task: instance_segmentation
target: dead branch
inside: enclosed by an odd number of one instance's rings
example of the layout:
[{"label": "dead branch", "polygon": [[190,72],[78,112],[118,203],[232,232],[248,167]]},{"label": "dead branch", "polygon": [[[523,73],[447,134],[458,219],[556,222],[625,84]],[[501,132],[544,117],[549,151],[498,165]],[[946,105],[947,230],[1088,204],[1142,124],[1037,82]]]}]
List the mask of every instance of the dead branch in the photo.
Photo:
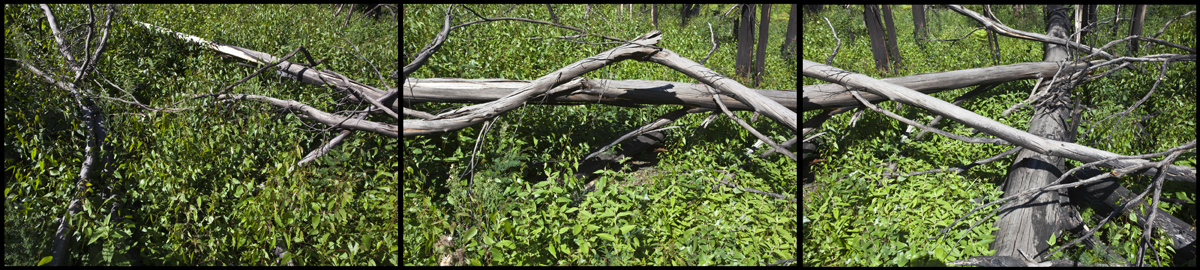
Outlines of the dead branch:
[{"label": "dead branch", "polygon": [[743,104],[748,104],[756,110],[794,129],[796,128],[796,113],[756,92],[738,83],[666,49],[654,46],[661,37],[659,31],[653,31],[626,44],[584,59],[541,77],[530,84],[497,100],[488,103],[470,106],[440,115],[431,120],[405,120],[405,136],[411,136],[450,131],[476,124],[522,105],[536,97],[549,94],[552,87],[571,82],[578,76],[604,66],[628,59],[641,59],[665,65],[699,80],[704,83],[721,90],[723,94],[732,96]]},{"label": "dead branch", "polygon": [[[539,102],[530,104],[561,105],[566,104],[605,104],[623,106],[633,106],[639,104],[673,104],[716,109],[717,105],[708,94],[704,84],[646,80],[612,80],[581,77],[566,83],[556,86],[548,92],[550,96],[542,103],[542,95],[532,96]],[[425,79],[408,77],[405,81],[405,102],[413,104],[427,102],[452,102],[481,103],[497,100],[532,83],[526,80],[435,78]],[[793,111],[798,110],[795,91],[753,89],[754,91]],[[721,95],[723,101],[733,110],[745,111],[754,109],[728,95]]]},{"label": "dead branch", "polygon": [[[803,61],[803,75],[827,81],[842,83],[851,87],[862,87],[868,91],[895,101],[924,108],[934,113],[948,117],[963,124],[1039,153],[1088,162],[1124,156],[1113,153],[1073,143],[1042,138],[1014,128],[932,97],[907,88],[865,76],[807,60]],[[1167,178],[1174,181],[1196,182],[1195,168],[1174,165],[1166,166]],[[1150,162],[1142,159],[1130,159],[1128,160],[1113,160],[1101,165],[1108,168],[1122,168],[1139,166]],[[1157,169],[1148,169],[1143,174],[1153,176]]]},{"label": "dead branch", "polygon": [[[396,90],[386,91],[351,80],[339,73],[327,70],[319,70],[284,60],[302,51],[308,53],[300,48],[281,59],[277,58],[269,54],[236,46],[211,42],[204,39],[141,22],[136,22],[145,27],[159,31],[173,34],[182,39],[205,46],[216,51],[254,63],[262,65],[255,73],[238,82],[242,82],[268,68],[273,67],[300,80],[305,83],[331,87],[338,91],[350,94],[347,100],[361,100],[365,98],[375,107],[390,115],[398,118],[398,114],[394,112],[399,106]],[[372,132],[396,138],[398,128],[394,125],[386,124],[330,114],[316,109],[303,103],[290,100],[285,101],[263,96],[249,95],[227,95],[223,93],[233,86],[229,86],[218,93],[211,95],[220,98],[244,98],[265,101],[280,108],[299,109],[307,114],[301,118],[316,120],[330,126]],[[379,102],[391,100],[391,104],[385,105]],[[189,99],[193,99],[210,95],[197,95]]]},{"label": "dead branch", "polygon": [[1034,33],[1013,29],[989,19],[982,15],[957,5],[948,5],[949,8],[984,24],[987,29],[994,31],[999,34],[1011,37],[1054,44],[1064,44],[1075,49],[1090,53],[1097,53],[1107,59],[1111,59],[1115,57],[1107,53],[1091,47],[1065,39],[1058,38],[1042,34]]},{"label": "dead branch", "polygon": [[654,45],[661,39],[660,32],[654,31],[628,43],[573,63],[539,78],[529,85],[500,99],[488,103],[469,106],[439,115],[429,120],[404,120],[404,137],[437,133],[456,130],[477,124],[523,105],[527,101],[536,94],[544,94],[553,87],[571,80],[583,74],[623,60],[642,57],[657,52],[659,48]]},{"label": "dead branch", "polygon": [[[1026,79],[1049,78],[1054,76],[1059,69],[1059,63],[1053,62],[1028,62],[1006,65],[951,71],[936,73],[926,73],[902,77],[880,79],[882,81],[911,89],[923,93],[928,94],[976,85],[1005,82]],[[817,85],[807,85],[803,87],[804,111],[845,107],[857,107],[862,105],[847,91],[850,87],[832,83]],[[1084,63],[1070,63],[1062,67],[1062,73],[1072,73],[1086,68],[1091,64],[1099,63],[1099,61]],[[876,102],[888,101],[886,97],[864,91],[863,97],[871,102]]]},{"label": "dead branch", "polygon": [[391,125],[349,117],[327,113],[303,103],[292,100],[282,100],[264,96],[256,95],[230,94],[217,96],[218,99],[246,99],[262,101],[277,107],[284,109],[302,112],[298,116],[306,120],[314,120],[332,127],[354,130],[359,130],[371,132],[395,138],[398,137],[398,127]]}]

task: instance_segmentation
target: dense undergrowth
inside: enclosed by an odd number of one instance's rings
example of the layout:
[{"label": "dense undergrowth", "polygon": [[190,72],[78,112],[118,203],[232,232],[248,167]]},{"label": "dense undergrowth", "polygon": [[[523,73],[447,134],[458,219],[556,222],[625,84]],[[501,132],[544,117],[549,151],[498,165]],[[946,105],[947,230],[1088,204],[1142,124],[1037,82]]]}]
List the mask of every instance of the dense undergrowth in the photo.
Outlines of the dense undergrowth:
[{"label": "dense undergrowth", "polygon": [[[135,20],[281,57],[302,45],[317,58],[329,58],[323,67],[380,89],[384,84],[366,61],[375,63],[385,75],[396,69],[397,32],[392,18],[355,20],[348,24],[327,5],[120,5],[103,55],[94,74],[80,87],[100,96],[140,100],[156,107],[195,107],[180,113],[155,113],[103,98],[92,98],[105,110],[114,171],[93,173],[83,201],[83,211],[70,217],[72,246],[65,265],[282,265],[290,259],[294,265],[398,265],[397,139],[359,131],[323,157],[301,168],[295,162],[333,137],[326,126],[256,102],[243,102],[219,106],[206,98],[172,105],[190,94],[213,92],[253,72],[170,35],[154,33],[133,24]],[[78,103],[64,90],[46,83],[12,62],[5,61],[5,266],[37,265],[51,255],[52,238],[69,201],[75,196],[87,138]],[[63,64],[40,8],[33,5],[5,5],[5,57],[36,61],[39,68]],[[229,91],[300,101],[331,113],[358,107],[330,105],[338,95],[329,94],[330,90],[276,77],[269,72]],[[86,5],[50,5],[69,41],[79,36],[89,12]],[[110,81],[133,92],[128,94],[90,78]],[[283,261],[271,250],[278,246],[290,252]],[[372,121],[392,121],[385,117],[371,116]],[[94,50],[99,40],[94,38],[88,49]],[[47,72],[75,74],[51,68]],[[397,87],[398,80],[386,84]]]},{"label": "dense undergrowth", "polygon": [[[805,266],[911,266],[936,265],[973,256],[988,256],[996,216],[989,214],[999,206],[987,207],[959,222],[941,240],[941,231],[979,204],[999,199],[998,187],[1015,155],[973,168],[963,174],[941,173],[882,179],[876,175],[887,170],[879,164],[898,163],[897,172],[906,173],[963,165],[1010,149],[1004,146],[964,143],[930,133],[918,140],[902,141],[907,125],[868,110],[851,128],[851,112],[831,118],[818,132],[829,132],[817,139],[824,160],[812,166],[817,180],[804,192],[803,261]],[[965,40],[914,42],[911,12],[907,6],[897,6],[893,14],[905,68],[889,74],[875,70],[859,5],[849,11],[828,5],[822,13],[804,15],[803,58],[824,63],[836,44],[824,16],[830,19],[843,45],[831,65],[877,78],[895,77],[1042,60],[1041,43],[1000,37],[999,63],[994,63],[986,46],[986,36],[972,37],[966,35],[979,24],[953,11],[942,9],[926,15],[931,37]],[[1156,81],[1161,62],[1141,64],[1146,73],[1121,71],[1074,90],[1076,96],[1091,96],[1091,110],[1085,113],[1077,143],[1121,154],[1160,152],[1195,139],[1195,62],[1176,62],[1170,64],[1162,81]],[[1026,129],[1033,110],[1025,108],[1003,117],[1000,112],[1028,97],[1033,80],[1006,83],[959,106],[1019,129]],[[1096,233],[1104,243],[1133,262],[1142,230],[1125,217],[1119,217]],[[1195,183],[1166,182],[1162,197],[1183,200],[1185,204],[1162,203],[1159,208],[1195,226]],[[1028,6],[1018,14],[1009,6],[992,5],[998,17],[1012,28],[1043,34],[1044,25],[1040,6]],[[1157,38],[1195,48],[1195,16],[1177,19]],[[1147,34],[1157,33],[1169,19],[1192,10],[1195,6],[1151,6],[1145,25]],[[1172,265],[1168,238],[1154,234],[1155,243],[1146,251],[1147,261],[1157,265],[1157,255],[1167,267]],[[934,117],[923,109],[881,101],[881,107],[926,124]],[[1066,258],[1087,263],[1105,261],[1086,248],[1069,248],[1050,259]],[[1123,37],[1129,23],[1123,20],[1115,31],[1105,26],[1090,47]],[[1117,181],[1136,192],[1145,191],[1150,179],[1144,176],[1124,176]],[[993,136],[966,132],[970,128],[946,119],[936,127],[964,136]],[[1126,117],[1100,120],[1128,108],[1156,86],[1153,96]],[[1187,54],[1181,50],[1153,45],[1141,49],[1139,56],[1164,53]],[[975,87],[932,94],[949,102]],[[1086,207],[1081,214],[1092,229],[1102,217]],[[1195,166],[1195,150],[1180,157],[1174,165]],[[1101,20],[1111,20],[1113,6],[1100,7]],[[1070,235],[1050,242],[1054,249],[1072,239]],[[1109,52],[1126,56],[1129,52],[1120,44]],[[804,85],[827,83],[805,77]],[[1158,114],[1152,120],[1138,121],[1147,114]],[[1068,161],[1069,169],[1082,164],[1077,161]],[[858,36],[852,43],[847,28]],[[980,5],[966,8],[983,13]],[[819,112],[805,112],[805,120]]]},{"label": "dense undergrowth", "polygon": [[[753,136],[723,116],[705,129],[697,127],[706,115],[689,115],[674,123],[683,128],[667,131],[654,167],[670,173],[653,177],[655,183],[638,186],[620,186],[641,176],[621,171],[605,171],[591,194],[581,195],[584,183],[568,180],[584,156],[610,140],[680,106],[655,106],[639,109],[599,105],[567,106],[525,106],[501,116],[481,146],[475,165],[474,195],[468,198],[466,173],[480,129],[476,126],[443,134],[405,138],[404,210],[404,265],[437,265],[446,249],[434,246],[439,236],[453,235],[456,249],[463,248],[468,265],[763,265],[797,257],[796,203],[736,190],[710,187],[716,169],[736,173],[738,185],[781,194],[796,194],[796,161],[778,155],[762,160],[744,161],[744,152],[754,141]],[[447,42],[413,78],[501,78],[531,80],[583,58],[613,48],[619,44],[587,45],[552,38],[577,34],[564,29],[525,22],[503,21],[472,25],[454,31]],[[729,38],[730,22],[711,16],[718,6],[705,6],[700,16],[681,28],[676,12],[664,11],[658,26],[665,38],[659,45],[699,62],[712,46],[707,22],[711,22],[722,46],[705,65],[731,78],[734,59],[733,39]],[[554,5],[559,23],[610,36],[630,39],[654,29],[640,11],[632,19],[608,5],[593,5],[591,16],[585,19],[583,5]],[[787,7],[773,7],[767,72],[761,89],[795,89],[796,58],[781,58],[778,52],[787,20]],[[411,57],[440,31],[447,5],[405,5],[405,55]],[[592,78],[623,80],[634,79],[694,82],[691,78],[657,64],[627,60],[585,75]],[[545,5],[518,6],[503,14],[510,5],[467,5],[484,16],[551,20]],[[795,132],[763,117],[751,125],[780,143],[792,137]],[[433,113],[463,104],[420,104],[412,108]],[[480,19],[458,6],[452,25]],[[585,41],[598,44],[602,40],[588,36]],[[739,111],[738,115],[746,120],[751,114]],[[748,87],[748,80],[734,78]]]}]

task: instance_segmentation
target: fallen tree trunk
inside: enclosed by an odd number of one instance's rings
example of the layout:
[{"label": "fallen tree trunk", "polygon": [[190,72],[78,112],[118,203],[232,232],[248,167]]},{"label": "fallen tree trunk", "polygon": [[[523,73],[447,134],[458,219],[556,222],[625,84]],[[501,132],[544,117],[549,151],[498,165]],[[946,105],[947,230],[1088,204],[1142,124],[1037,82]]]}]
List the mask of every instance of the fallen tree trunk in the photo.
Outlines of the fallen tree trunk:
[{"label": "fallen tree trunk", "polygon": [[[1092,162],[1123,156],[1117,154],[1073,143],[1043,138],[1011,127],[944,101],[909,89],[872,78],[808,60],[803,60],[803,75],[829,81],[838,81],[854,87],[861,87],[870,92],[887,97],[891,100],[923,108],[1009,142],[1043,154],[1063,157],[1086,162]],[[1173,181],[1196,182],[1196,168],[1168,164],[1166,168],[1166,178]],[[1118,168],[1133,167],[1151,162],[1143,159],[1125,159],[1108,161],[1099,165],[1108,168]],[[1143,175],[1153,176],[1159,171],[1156,167],[1139,172]]]},{"label": "fallen tree trunk", "polygon": [[[885,82],[909,88],[921,93],[928,94],[971,86],[1028,79],[1050,78],[1059,72],[1060,62],[1028,62],[1015,64],[935,73],[926,73],[902,77],[879,79]],[[847,87],[837,84],[821,84],[803,86],[803,105],[804,111],[845,107],[858,107],[862,105],[850,93]],[[1061,73],[1066,74],[1072,73],[1088,67],[1092,63],[1067,63],[1062,66]],[[862,96],[873,103],[888,101],[886,97],[867,92],[861,92]]]},{"label": "fallen tree trunk", "polygon": [[[638,37],[626,44],[578,61],[539,78],[526,86],[488,103],[472,105],[431,117],[416,120],[410,119],[403,120],[405,128],[403,133],[405,137],[440,133],[460,129],[487,121],[503,113],[524,105],[530,101],[536,102],[535,97],[551,95],[550,91],[562,84],[571,83],[583,74],[617,62],[632,59],[657,63],[672,68],[714,88],[719,93],[732,96],[737,100],[754,108],[754,110],[794,130],[797,128],[796,112],[760,94],[697,63],[682,57],[667,49],[655,46],[662,37],[660,32],[656,30]],[[418,114],[405,109],[406,116]],[[409,92],[407,84],[405,92]]]},{"label": "fallen tree trunk", "polygon": [[[1070,190],[1070,200],[1075,203],[1087,203],[1098,215],[1107,216],[1121,205],[1136,197],[1132,191],[1120,185],[1112,177],[1098,182],[1087,184]],[[1154,228],[1162,229],[1165,234],[1158,237],[1171,237],[1174,243],[1172,247],[1175,251],[1174,265],[1183,265],[1196,257],[1196,230],[1191,224],[1169,214],[1159,211],[1154,223]],[[1143,200],[1133,205],[1125,208],[1125,212],[1118,213],[1119,216],[1127,215],[1131,211],[1137,215],[1135,222],[1138,226],[1143,226],[1149,219],[1149,211],[1143,212],[1135,209],[1149,209],[1149,205]],[[1085,169],[1074,173],[1065,181],[1072,182],[1090,178],[1107,173],[1102,171],[1093,169]],[[1156,229],[1155,233],[1159,233]]]},{"label": "fallen tree trunk", "polygon": [[[550,96],[542,103],[543,94],[531,97],[538,103],[530,102],[526,104],[560,105],[565,104],[605,104],[621,106],[636,106],[640,104],[674,104],[715,109],[719,108],[703,84],[647,80],[613,80],[584,78],[582,77],[549,90]],[[410,78],[405,80],[405,103],[440,102],[454,102],[477,103],[489,102],[499,99],[532,83],[526,80],[435,78],[428,79]],[[797,110],[797,99],[794,91],[752,89],[757,93],[770,99],[793,111]],[[726,95],[721,95],[722,101],[732,110],[750,111],[754,108]]]},{"label": "fallen tree trunk", "polygon": [[[995,256],[1007,256],[1024,259],[1032,263],[1043,262],[1050,252],[1047,240],[1056,237],[1069,226],[1062,217],[1068,215],[1071,206],[1060,200],[1060,196],[1066,196],[1064,189],[1041,192],[1009,201],[1000,208],[998,218],[993,225],[999,229],[993,233],[996,240],[990,244]],[[1070,89],[1074,87],[1071,79],[1060,79],[1037,88],[1038,93],[1047,93],[1043,102],[1039,102],[1030,124],[1029,133],[1044,138],[1074,143],[1076,129],[1068,125],[1071,115]],[[1019,152],[1001,188],[1007,198],[1026,190],[1047,186],[1059,178],[1065,170],[1065,161],[1063,157],[1042,154],[1025,148]],[[1047,30],[1050,36],[1066,37],[1066,13],[1062,9],[1050,13]],[[1062,49],[1052,44],[1046,47],[1045,61],[1061,61],[1068,60]],[[1074,78],[1074,73],[1064,73],[1060,78]],[[1054,10],[1055,5],[1046,9]]]},{"label": "fallen tree trunk", "polygon": [[[1085,204],[1095,210],[1096,215],[1109,216],[1117,209],[1138,196],[1130,190],[1117,183],[1114,178],[1107,178],[1100,181],[1069,189],[1069,201],[1077,207]],[[1107,253],[1094,254],[1100,258],[1106,258],[1109,263],[1085,264],[1069,260],[1055,260],[1036,263],[1027,261],[1016,256],[978,256],[947,263],[951,266],[1016,267],[1023,266],[1130,266],[1122,256],[1111,251],[1095,240],[1096,235],[1092,235],[1082,242],[1088,246],[1101,245],[1096,250]],[[1174,242],[1172,247],[1175,251],[1173,258],[1174,265],[1184,265],[1195,258],[1195,250],[1196,231],[1192,225],[1174,216],[1160,211],[1152,226],[1162,231],[1155,230],[1156,237],[1170,237]],[[1114,216],[1123,216],[1133,212],[1137,217],[1135,224],[1141,228],[1149,219],[1149,211],[1144,212],[1135,209],[1144,209],[1150,206],[1143,200],[1126,207],[1124,211]],[[1070,175],[1063,183],[1072,183],[1109,173],[1103,171],[1092,169],[1083,169]],[[1060,221],[1077,228],[1072,229],[1078,238],[1086,226],[1073,224],[1085,222],[1076,216],[1076,220],[1070,220],[1071,216],[1065,216]]]}]

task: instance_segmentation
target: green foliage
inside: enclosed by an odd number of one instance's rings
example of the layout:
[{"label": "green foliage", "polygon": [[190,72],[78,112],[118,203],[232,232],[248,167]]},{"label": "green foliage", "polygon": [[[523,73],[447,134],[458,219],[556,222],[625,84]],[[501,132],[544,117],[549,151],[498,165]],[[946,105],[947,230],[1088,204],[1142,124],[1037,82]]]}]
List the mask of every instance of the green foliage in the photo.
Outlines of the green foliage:
[{"label": "green foliage", "polygon": [[[683,130],[668,132],[655,169],[668,173],[647,178],[617,168],[599,171],[593,192],[584,194],[586,184],[572,176],[584,156],[631,129],[679,106],[662,106],[634,109],[595,105],[576,106],[525,106],[496,119],[492,132],[481,142],[472,195],[466,196],[468,181],[464,175],[479,133],[478,126],[454,132],[405,139],[404,226],[405,265],[437,265],[441,257],[435,246],[440,235],[454,235],[456,248],[464,248],[470,265],[760,265],[796,257],[796,204],[748,192],[736,193],[726,188],[712,190],[711,181],[697,180],[719,169],[738,174],[739,185],[782,194],[795,194],[795,162],[784,157],[754,162],[740,170],[741,159],[713,153],[741,153],[755,140],[734,123],[718,119],[705,130],[696,128],[706,115],[687,116],[676,122]],[[616,46],[612,44],[589,45],[544,38],[575,35],[574,31],[523,22],[504,21],[476,24],[455,30],[447,42],[414,77],[504,78],[530,80]],[[589,15],[582,5],[554,5],[559,23],[614,37],[631,38],[654,29],[639,11],[631,18],[611,5],[593,5]],[[712,47],[706,22],[711,22],[717,35],[728,34],[727,24],[704,11],[682,28],[673,12],[662,12],[657,29],[664,32],[663,46],[695,61],[703,58]],[[405,5],[404,53],[410,56],[425,46],[441,28],[447,5]],[[695,80],[658,64],[624,61],[585,75],[592,78],[691,81]],[[784,60],[769,52],[767,77],[759,89],[795,89],[795,60]],[[509,5],[466,5],[486,17],[519,17],[550,21],[545,5],[519,6],[502,15]],[[705,65],[729,77],[734,58],[733,47],[725,43]],[[774,8],[771,31],[770,46],[777,49],[782,41],[787,9]],[[760,119],[754,126],[780,143],[795,135],[791,129]],[[413,107],[430,113],[457,106],[453,104],[426,104]],[[624,185],[639,178],[653,182],[642,185]],[[456,19],[471,13],[455,7]],[[607,42],[589,35],[585,42]],[[745,120],[751,113],[737,112]],[[532,162],[559,160],[538,165]]]},{"label": "green foliage", "polygon": [[[873,177],[887,169],[877,165],[896,162],[897,172],[908,173],[957,166],[1008,150],[1010,146],[965,143],[932,134],[903,145],[899,139],[907,125],[868,110],[850,127],[851,112],[833,117],[823,126],[823,157],[837,157],[813,166],[816,183],[805,191],[804,251],[805,266],[917,266],[934,265],[975,256],[991,255],[995,216],[988,213],[998,207],[990,206],[966,215],[980,205],[972,201],[990,202],[999,198],[996,190],[1013,161],[1013,156],[972,168],[960,174],[937,173],[895,178]],[[1195,62],[1171,62],[1161,82],[1156,80],[1160,63],[1146,66],[1149,73],[1122,72],[1088,83],[1092,109],[1084,114],[1077,143],[1120,154],[1158,153],[1195,139]],[[901,54],[908,69],[885,75],[875,69],[868,45],[845,46],[845,28],[861,26],[861,9],[851,13],[836,7],[814,17],[828,17],[844,43],[832,65],[874,77],[895,77],[990,66],[992,62],[964,56],[964,52],[986,52],[985,42],[926,42],[918,45],[905,34],[914,31],[909,13],[894,12]],[[1018,129],[1027,129],[1032,113],[1027,107],[1002,116],[1002,111],[1030,96],[1031,80],[1006,83],[959,106]],[[1142,229],[1126,216],[1100,227],[1096,225],[1102,217],[1083,207],[1084,220],[1110,248],[1134,262]],[[825,20],[805,21],[804,58],[822,63],[831,54],[835,41]],[[939,39],[958,39],[974,28],[973,20],[951,12],[926,13],[932,37]],[[1000,36],[1000,64],[1038,61],[1042,59],[1040,43]],[[1013,28],[1033,32],[1044,32],[1040,12],[1013,13],[1009,6],[991,6],[999,18]],[[1195,47],[1195,18],[1184,17],[1172,23],[1159,38],[1188,47]],[[1168,6],[1152,6],[1145,29],[1160,29],[1169,20],[1187,11]],[[1085,262],[1113,262],[1112,258],[1090,249],[1070,247],[1054,256]],[[1161,197],[1195,201],[1195,183],[1166,182]],[[926,110],[909,105],[897,110],[893,102],[883,102],[877,105],[911,119],[927,123],[933,118]],[[1170,238],[1152,234],[1153,244],[1146,253],[1149,262],[1157,255],[1170,267]],[[1158,208],[1189,223],[1195,223],[1195,204],[1162,203]],[[1151,179],[1138,174],[1119,178],[1119,184],[1139,192],[1147,189]],[[968,133],[969,126],[943,119],[936,127],[961,135],[990,137],[986,134]],[[1138,54],[1182,53],[1177,49],[1153,44]],[[975,87],[931,94],[949,102],[969,91]],[[1153,87],[1154,94],[1126,117],[1114,116],[1143,99]],[[1195,153],[1182,154],[1174,165],[1195,166]],[[1095,33],[1099,45],[1125,36]],[[1157,111],[1163,112],[1153,120],[1137,123],[1131,119]],[[1073,240],[1070,234],[1053,241],[1054,249]],[[976,31],[972,39],[986,41],[985,31]],[[804,78],[805,85],[826,83],[812,78]],[[1082,164],[1077,161],[1067,160],[1068,169]],[[1111,12],[1112,6],[1102,6],[1100,13]],[[805,118],[812,118],[818,112],[806,112]],[[976,12],[983,8],[967,6]]]},{"label": "green foliage", "polygon": [[[149,6],[120,6],[96,70],[125,92],[107,83],[81,82],[92,95],[142,101],[157,107],[191,108],[179,113],[151,112],[103,98],[91,98],[104,110],[109,134],[104,152],[113,156],[110,172],[94,172],[82,210],[67,219],[73,228],[71,251],[65,259],[69,265],[278,265],[276,256],[268,251],[277,245],[286,249],[296,265],[398,265],[397,141],[383,136],[359,133],[304,168],[295,165],[304,155],[328,141],[305,126],[313,124],[289,114],[267,113],[272,107],[248,101],[221,107],[207,99],[184,101],[187,95],[214,91],[252,72],[245,68],[221,61],[215,55],[171,36],[146,30],[132,21],[145,22],[208,39],[237,37],[223,42],[282,56],[303,45],[315,56],[341,60],[326,67],[369,85],[384,85],[364,60],[374,63],[382,71],[395,70],[397,34],[393,22],[355,21],[346,27],[326,8],[314,5],[285,6],[197,5]],[[76,100],[66,91],[47,84],[20,66],[7,65],[5,85],[5,165],[6,181],[5,265],[39,265],[51,252],[51,238],[68,201],[74,197],[87,135]],[[61,54],[39,51],[55,42],[47,34],[39,7],[31,5],[9,5],[5,8],[7,57],[33,60],[38,67],[63,67]],[[268,77],[230,91],[296,100],[330,112],[338,111],[326,89]],[[50,5],[62,28],[71,28],[88,19],[89,12],[84,5]],[[67,33],[78,36],[82,26]]]},{"label": "green foliage", "polygon": [[986,44],[988,40],[988,31],[986,30],[981,29],[974,32],[972,32],[972,36],[971,37],[974,41]]}]

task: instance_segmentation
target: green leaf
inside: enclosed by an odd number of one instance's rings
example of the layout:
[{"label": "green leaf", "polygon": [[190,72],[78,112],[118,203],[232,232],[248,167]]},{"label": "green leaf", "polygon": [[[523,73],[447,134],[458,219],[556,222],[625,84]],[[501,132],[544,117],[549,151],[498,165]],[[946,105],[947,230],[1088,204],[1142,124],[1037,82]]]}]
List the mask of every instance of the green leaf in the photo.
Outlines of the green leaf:
[{"label": "green leaf", "polygon": [[43,257],[37,265],[37,266],[41,266],[46,264],[52,261],[53,257],[54,256],[45,256],[47,257]]},{"label": "green leaf", "polygon": [[467,232],[463,239],[472,239],[478,232],[478,228],[473,228]]},{"label": "green leaf", "polygon": [[628,232],[636,227],[637,226],[631,225],[625,225],[620,228],[621,233],[624,234],[628,233]]},{"label": "green leaf", "polygon": [[604,233],[600,233],[596,235],[601,238],[606,240],[615,242],[616,240],[614,236],[610,234]]}]

